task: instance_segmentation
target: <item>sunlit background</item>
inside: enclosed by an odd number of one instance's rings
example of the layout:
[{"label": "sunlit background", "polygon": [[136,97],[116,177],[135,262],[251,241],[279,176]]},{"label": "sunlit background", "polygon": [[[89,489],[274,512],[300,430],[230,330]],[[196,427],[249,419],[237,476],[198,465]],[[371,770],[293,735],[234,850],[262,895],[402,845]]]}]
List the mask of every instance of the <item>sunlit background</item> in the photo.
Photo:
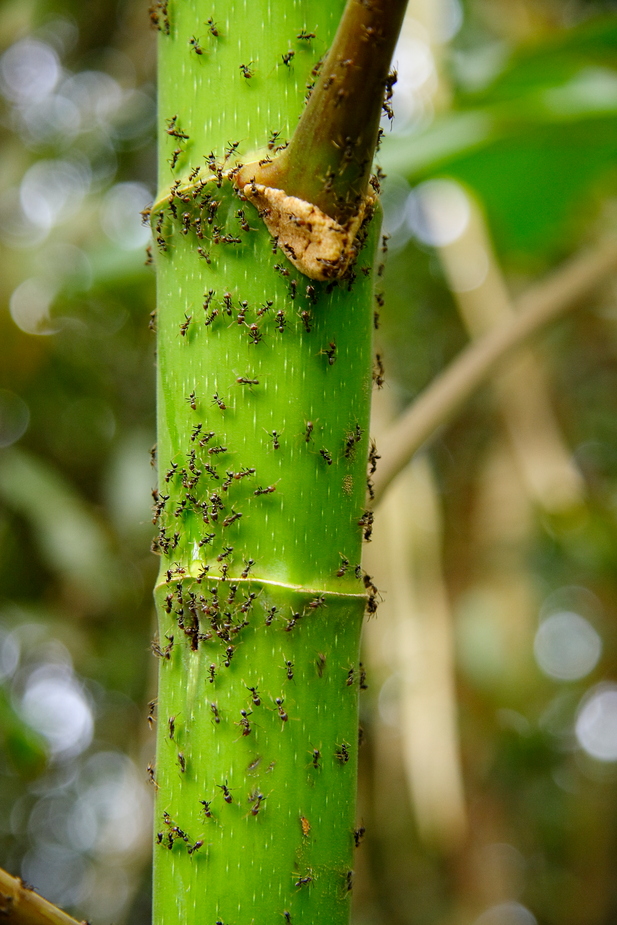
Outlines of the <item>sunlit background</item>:
[{"label": "sunlit background", "polygon": [[[0,865],[67,910],[98,925],[149,922],[151,792],[146,771],[154,749],[147,704],[155,695],[151,590],[157,563],[150,553],[154,431],[153,276],[144,263],[149,234],[138,214],[154,197],[155,44],[144,3],[134,0],[5,0],[0,9],[0,151]],[[359,815],[368,832],[357,856],[353,925],[615,925],[617,912],[617,281],[604,278],[579,306],[510,360],[414,460],[382,503],[366,564],[384,598],[378,618],[367,623],[364,655],[370,689],[363,695]],[[387,383],[374,399],[376,437],[467,343],[510,317],[527,288],[570,256],[617,232],[617,7],[608,0],[412,0],[395,58],[394,124],[384,115],[385,229],[390,237],[377,348],[386,361]]]}]

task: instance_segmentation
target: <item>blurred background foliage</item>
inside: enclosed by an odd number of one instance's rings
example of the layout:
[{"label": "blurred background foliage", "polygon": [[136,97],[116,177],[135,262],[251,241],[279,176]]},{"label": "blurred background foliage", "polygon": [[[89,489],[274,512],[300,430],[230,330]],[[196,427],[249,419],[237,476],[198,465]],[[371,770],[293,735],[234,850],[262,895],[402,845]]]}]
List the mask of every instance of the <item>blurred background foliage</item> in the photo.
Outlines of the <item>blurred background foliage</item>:
[{"label": "blurred background foliage", "polygon": [[[155,691],[151,589],[158,563],[150,553],[150,448],[154,442],[154,346],[147,324],[154,305],[154,279],[144,261],[149,235],[138,215],[154,196],[155,44],[144,3],[133,0],[3,0],[0,62],[0,547],[0,864],[70,911],[96,923],[149,922],[150,796],[146,768],[154,750],[146,716]],[[367,625],[364,658],[370,684],[362,705],[360,817],[368,832],[357,857],[354,925],[608,925],[617,919],[617,291],[613,278],[506,366],[418,456],[383,501],[366,565],[383,593],[379,617]],[[395,122],[384,116],[384,206],[389,245],[377,348],[387,362],[387,384],[375,397],[376,435],[468,342],[513,312],[512,300],[567,257],[617,231],[617,8],[607,0],[412,0],[396,57]]]}]

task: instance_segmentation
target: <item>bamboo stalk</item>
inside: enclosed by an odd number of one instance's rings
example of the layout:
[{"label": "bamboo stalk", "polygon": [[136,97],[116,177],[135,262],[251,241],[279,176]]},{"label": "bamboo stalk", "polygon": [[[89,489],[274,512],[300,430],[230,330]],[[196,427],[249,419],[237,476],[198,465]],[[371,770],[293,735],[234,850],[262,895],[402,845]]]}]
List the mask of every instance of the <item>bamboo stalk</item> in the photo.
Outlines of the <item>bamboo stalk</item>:
[{"label": "bamboo stalk", "polygon": [[360,562],[362,539],[370,537],[371,517],[364,504],[371,382],[372,273],[379,221],[360,218],[352,264],[326,279],[307,277],[286,259],[249,200],[254,176],[238,181],[238,157],[288,138],[302,108],[302,86],[333,36],[342,5],[315,1],[306,20],[304,6],[271,0],[267,18],[256,4],[190,1],[174,6],[160,40],[160,190],[152,216],[158,253],[158,490],[155,494],[156,548],[162,559],[156,594],[160,631],[152,646],[160,661],[155,789],[154,921],[159,925],[171,923],[347,922],[353,881],[354,817],[358,740],[359,632],[367,599]]}]

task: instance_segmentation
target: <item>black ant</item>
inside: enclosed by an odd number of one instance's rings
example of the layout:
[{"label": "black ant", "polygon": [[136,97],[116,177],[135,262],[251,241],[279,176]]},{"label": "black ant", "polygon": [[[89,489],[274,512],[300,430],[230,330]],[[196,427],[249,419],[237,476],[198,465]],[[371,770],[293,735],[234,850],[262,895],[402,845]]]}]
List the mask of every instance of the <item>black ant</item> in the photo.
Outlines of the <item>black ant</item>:
[{"label": "black ant", "polygon": [[247,690],[251,691],[252,699],[253,703],[257,706],[261,705],[261,700],[258,691],[256,687],[251,687],[247,686]]},{"label": "black ant", "polygon": [[253,72],[250,66],[253,62],[249,62],[249,65],[244,64],[240,64],[239,67],[245,79],[249,79],[253,77]]},{"label": "black ant", "polygon": [[183,132],[177,128],[176,123],[177,123],[178,115],[174,115],[174,116],[167,120],[167,126],[166,133],[171,136],[183,140],[187,140],[191,137],[187,133]]},{"label": "black ant", "polygon": [[242,726],[242,736],[248,736],[251,732],[252,727],[247,717],[251,715],[251,711],[247,711],[243,709],[240,711],[241,719],[236,725]]},{"label": "black ant", "polygon": [[223,791],[225,803],[226,801],[229,805],[233,802],[233,798],[229,789],[226,782],[216,786]]},{"label": "black ant", "polygon": [[210,33],[215,37],[219,37],[220,34],[218,30],[217,24],[214,22],[212,16],[206,21],[206,25],[208,25]]},{"label": "black ant", "polygon": [[286,67],[290,67],[291,62],[295,55],[295,51],[291,50],[285,54],[281,55],[282,61]]},{"label": "black ant", "polygon": [[249,337],[252,344],[256,344],[260,342],[263,338],[263,334],[260,330],[258,325],[254,323],[249,326],[248,331]]},{"label": "black ant", "polygon": [[197,55],[201,56],[204,52],[203,48],[199,44],[198,39],[193,35],[189,40],[188,44],[190,45]]},{"label": "black ant", "polygon": [[312,873],[309,868],[309,872],[304,876],[299,878],[295,883],[295,887],[301,887],[305,885],[310,885],[314,880]]}]

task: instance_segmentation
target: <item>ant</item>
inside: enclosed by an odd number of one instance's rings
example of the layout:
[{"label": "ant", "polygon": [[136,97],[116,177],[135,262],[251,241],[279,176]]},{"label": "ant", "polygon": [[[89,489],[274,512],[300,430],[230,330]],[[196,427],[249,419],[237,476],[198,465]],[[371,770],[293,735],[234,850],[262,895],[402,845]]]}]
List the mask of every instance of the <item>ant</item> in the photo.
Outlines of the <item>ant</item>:
[{"label": "ant", "polygon": [[177,114],[167,120],[167,126],[166,133],[171,136],[183,140],[187,140],[191,137],[187,133],[183,132],[176,127],[178,116]]},{"label": "ant", "polygon": [[261,700],[258,691],[256,687],[251,687],[247,686],[247,690],[251,691],[252,699],[253,703],[257,706],[261,705]]},{"label": "ant", "polygon": [[273,300],[268,300],[264,302],[264,303],[257,312],[257,317],[263,316],[273,305]]},{"label": "ant", "polygon": [[253,230],[250,225],[245,215],[244,211],[241,209],[237,211],[237,216],[240,222],[241,227],[243,231],[248,232]]},{"label": "ant", "polygon": [[314,880],[312,875],[312,871],[309,867],[308,872],[305,876],[299,878],[295,883],[295,887],[301,887],[305,885],[310,885]]},{"label": "ant", "polygon": [[266,432],[272,437],[273,443],[273,449],[279,449],[280,445],[279,438],[281,434],[275,430],[271,432]]},{"label": "ant", "polygon": [[226,801],[229,805],[233,802],[233,798],[229,789],[226,781],[225,783],[217,786],[223,791],[225,803]]},{"label": "ant", "polygon": [[248,559],[245,564],[245,567],[240,576],[245,579],[248,578],[249,573],[252,567],[255,563],[253,559]]},{"label": "ant", "polygon": [[235,143],[228,142],[227,146],[225,149],[224,163],[234,154],[235,154],[240,144],[240,141],[233,142]]},{"label": "ant", "polygon": [[330,342],[329,348],[323,351],[328,358],[328,364],[333,365],[336,360],[336,354],[337,348],[335,342]]},{"label": "ant", "polygon": [[251,711],[247,711],[243,709],[240,711],[241,719],[236,725],[242,726],[242,736],[248,736],[251,732],[251,725],[247,717],[251,715]]},{"label": "ant", "polygon": [[260,342],[263,338],[263,335],[259,328],[257,324],[251,324],[248,329],[248,332],[251,343],[256,344]]},{"label": "ant", "polygon": [[291,50],[285,54],[281,55],[282,61],[285,66],[289,68],[292,60],[295,55],[295,51]]},{"label": "ant", "polygon": [[239,67],[245,79],[249,79],[253,77],[253,72],[250,66],[253,62],[251,61],[248,65],[244,64],[240,64]]},{"label": "ant", "polygon": [[206,21],[206,25],[208,25],[210,33],[215,37],[219,37],[220,34],[218,30],[217,24],[214,22],[212,16]]},{"label": "ant", "polygon": [[261,804],[266,798],[264,795],[259,792],[254,792],[248,796],[248,800],[253,803],[250,811],[251,815],[256,816],[259,812]]},{"label": "ant", "polygon": [[188,43],[192,48],[198,56],[203,55],[204,51],[202,47],[200,46],[198,41],[196,37],[192,36]]},{"label": "ant", "polygon": [[283,708],[284,698],[277,697],[275,701],[277,708],[279,716],[283,722],[288,722],[288,715]]}]

